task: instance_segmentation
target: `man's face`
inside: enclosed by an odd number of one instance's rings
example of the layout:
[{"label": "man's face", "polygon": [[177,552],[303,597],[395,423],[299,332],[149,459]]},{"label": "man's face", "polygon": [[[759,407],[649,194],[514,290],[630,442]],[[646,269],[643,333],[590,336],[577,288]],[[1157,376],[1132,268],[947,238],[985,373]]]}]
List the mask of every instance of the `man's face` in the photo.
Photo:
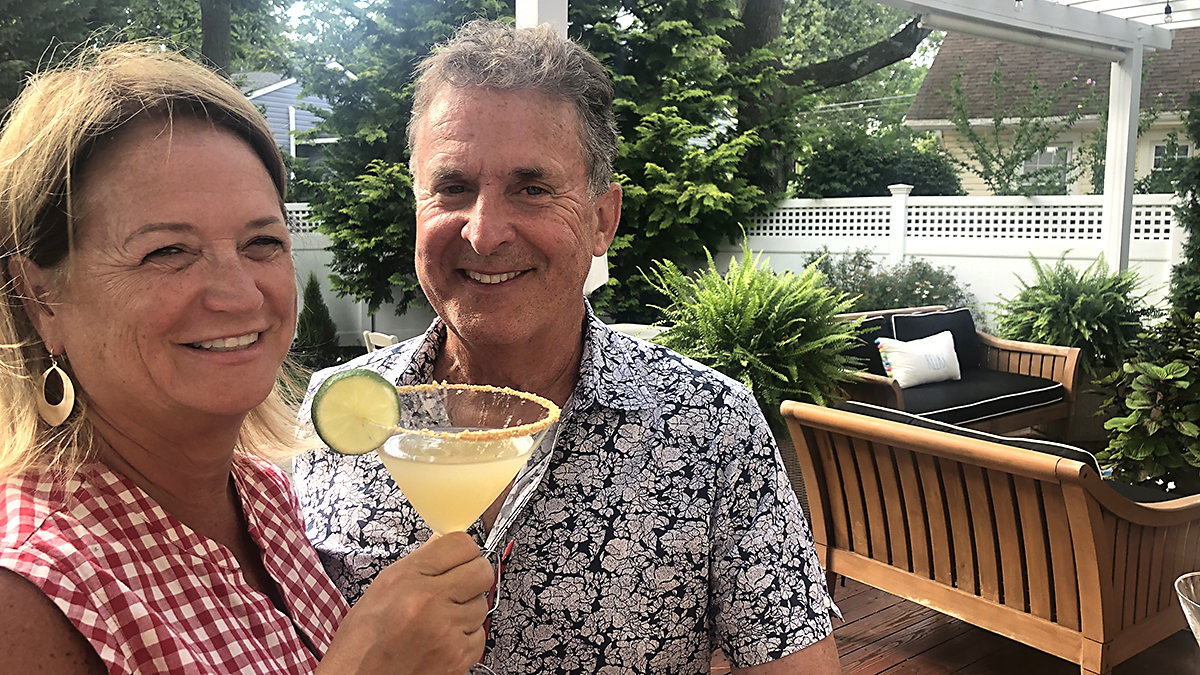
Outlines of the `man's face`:
[{"label": "man's face", "polygon": [[615,233],[620,207],[620,188],[614,184],[605,194],[593,199],[587,192],[588,171],[580,138],[578,116],[570,104],[527,91],[505,92],[479,88],[445,88],[435,99],[418,125],[413,157],[417,213],[416,268],[420,283],[435,310],[453,332],[471,347],[564,344],[561,340],[578,339],[583,313],[582,289],[593,256],[604,254]]}]

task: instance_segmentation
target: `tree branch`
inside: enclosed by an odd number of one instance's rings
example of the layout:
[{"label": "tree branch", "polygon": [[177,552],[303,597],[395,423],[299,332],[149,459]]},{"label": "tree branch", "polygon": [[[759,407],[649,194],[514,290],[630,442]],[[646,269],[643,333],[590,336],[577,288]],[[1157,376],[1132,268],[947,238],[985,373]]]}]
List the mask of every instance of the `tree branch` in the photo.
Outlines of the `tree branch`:
[{"label": "tree branch", "polygon": [[922,41],[930,34],[931,29],[919,27],[918,17],[914,17],[906,26],[894,35],[875,44],[842,57],[794,69],[783,77],[786,84],[805,88],[812,93],[851,82],[911,56]]}]

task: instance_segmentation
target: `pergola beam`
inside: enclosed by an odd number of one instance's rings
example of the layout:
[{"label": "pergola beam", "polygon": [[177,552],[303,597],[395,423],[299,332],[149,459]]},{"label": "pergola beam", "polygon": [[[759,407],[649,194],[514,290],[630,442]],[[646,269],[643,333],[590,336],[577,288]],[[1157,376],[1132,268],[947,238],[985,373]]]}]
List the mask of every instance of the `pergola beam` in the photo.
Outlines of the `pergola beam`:
[{"label": "pergola beam", "polygon": [[1012,0],[881,0],[882,4],[898,7],[920,14],[930,14],[984,24],[997,28],[1045,36],[1108,48],[1127,50],[1139,42],[1143,47],[1166,49],[1171,46],[1171,31],[1165,29],[1075,7],[1041,0],[1025,0],[1022,11],[1015,11]]}]

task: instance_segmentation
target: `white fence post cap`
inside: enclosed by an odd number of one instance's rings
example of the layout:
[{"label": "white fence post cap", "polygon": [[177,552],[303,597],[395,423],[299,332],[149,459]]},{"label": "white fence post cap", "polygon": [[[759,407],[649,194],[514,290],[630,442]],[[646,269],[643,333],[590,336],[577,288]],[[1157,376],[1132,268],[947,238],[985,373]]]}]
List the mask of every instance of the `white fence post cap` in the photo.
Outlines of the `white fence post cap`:
[{"label": "white fence post cap", "polygon": [[893,195],[910,194],[915,186],[901,183],[897,184],[889,185],[888,188]]}]

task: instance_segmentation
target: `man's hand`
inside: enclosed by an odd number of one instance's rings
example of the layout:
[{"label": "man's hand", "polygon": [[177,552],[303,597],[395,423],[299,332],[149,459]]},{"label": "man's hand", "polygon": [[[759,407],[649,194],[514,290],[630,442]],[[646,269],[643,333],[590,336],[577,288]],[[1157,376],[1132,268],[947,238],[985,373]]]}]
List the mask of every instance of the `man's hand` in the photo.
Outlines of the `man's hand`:
[{"label": "man's hand", "polygon": [[383,571],[344,620],[318,671],[324,673],[452,674],[461,675],[481,657],[486,640],[482,626],[487,614],[486,594],[493,581],[492,568],[466,533],[452,533],[427,542],[411,554]]},{"label": "man's hand", "polygon": [[841,673],[833,634],[799,651],[774,661],[747,668],[733,668],[732,673],[739,675],[836,675]]}]

